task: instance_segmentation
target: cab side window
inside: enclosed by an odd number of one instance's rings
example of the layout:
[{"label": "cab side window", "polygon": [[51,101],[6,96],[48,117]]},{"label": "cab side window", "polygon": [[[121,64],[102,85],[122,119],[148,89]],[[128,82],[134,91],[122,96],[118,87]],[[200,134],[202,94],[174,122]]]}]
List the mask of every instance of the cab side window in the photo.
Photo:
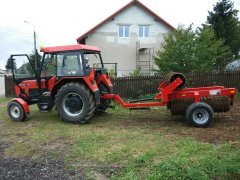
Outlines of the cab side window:
[{"label": "cab side window", "polygon": [[54,54],[46,54],[44,58],[43,66],[42,69],[41,73],[41,77],[46,77],[55,76],[56,74],[56,66],[57,68],[56,59],[56,55]]},{"label": "cab side window", "polygon": [[75,52],[71,53],[66,53],[58,54],[57,57],[57,72],[58,76],[79,76],[83,75],[82,61],[81,56],[79,53],[74,53]]}]

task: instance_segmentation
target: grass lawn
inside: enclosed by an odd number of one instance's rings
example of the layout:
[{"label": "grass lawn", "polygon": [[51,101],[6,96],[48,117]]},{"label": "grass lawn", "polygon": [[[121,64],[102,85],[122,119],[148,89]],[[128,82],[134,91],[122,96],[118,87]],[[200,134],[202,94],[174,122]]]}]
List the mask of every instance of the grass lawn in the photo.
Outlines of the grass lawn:
[{"label": "grass lawn", "polygon": [[[192,127],[186,123],[184,117],[172,117],[165,107],[159,108],[153,108],[149,111],[134,111],[130,112],[117,106],[115,110],[110,109],[107,114],[94,117],[90,124],[82,125],[76,125],[62,122],[58,117],[55,109],[50,113],[45,113],[39,112],[36,106],[31,106],[31,114],[27,121],[18,123],[12,122],[8,117],[6,113],[6,106],[9,99],[4,98],[0,98],[0,142],[6,142],[10,145],[3,152],[5,157],[28,158],[37,159],[43,156],[51,158],[65,160],[65,169],[73,169],[83,173],[86,179],[96,179],[99,177],[114,179],[240,179],[240,130],[239,115],[233,112],[217,115],[216,119],[210,127],[206,128],[196,128]],[[234,111],[240,111],[237,104]]]}]

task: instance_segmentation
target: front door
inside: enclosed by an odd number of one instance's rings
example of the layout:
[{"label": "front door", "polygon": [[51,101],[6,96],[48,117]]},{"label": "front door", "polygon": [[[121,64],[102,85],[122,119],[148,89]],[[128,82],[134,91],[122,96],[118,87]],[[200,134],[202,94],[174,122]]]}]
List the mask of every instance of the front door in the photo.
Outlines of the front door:
[{"label": "front door", "polygon": [[[13,80],[15,84],[15,87],[16,97],[21,97],[21,98],[30,100],[31,98],[39,96],[39,93],[36,72],[35,74],[34,67],[35,65],[34,60],[30,60],[27,54],[19,54],[17,55],[11,55],[11,57],[10,57],[12,65],[11,65],[13,76]],[[45,85],[44,81],[40,86]]]}]

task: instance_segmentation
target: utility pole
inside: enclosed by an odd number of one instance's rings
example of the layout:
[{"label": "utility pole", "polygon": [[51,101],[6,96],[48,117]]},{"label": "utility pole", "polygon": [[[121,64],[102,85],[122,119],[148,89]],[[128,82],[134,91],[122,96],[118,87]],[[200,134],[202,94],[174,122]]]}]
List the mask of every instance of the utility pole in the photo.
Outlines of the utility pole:
[{"label": "utility pole", "polygon": [[33,36],[34,38],[34,47],[35,61],[35,69],[36,71],[38,67],[37,63],[38,65],[37,58],[37,54],[36,41],[36,36],[35,25],[27,21],[24,21],[24,22],[33,26],[34,30]]}]

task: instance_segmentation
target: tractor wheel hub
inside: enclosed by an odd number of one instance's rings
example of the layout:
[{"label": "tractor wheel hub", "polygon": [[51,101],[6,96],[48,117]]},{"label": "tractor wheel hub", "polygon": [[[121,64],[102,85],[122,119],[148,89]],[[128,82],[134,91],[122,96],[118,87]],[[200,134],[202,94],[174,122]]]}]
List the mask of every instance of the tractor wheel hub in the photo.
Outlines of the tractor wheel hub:
[{"label": "tractor wheel hub", "polygon": [[14,118],[18,118],[20,115],[20,111],[18,107],[17,106],[13,106],[10,108],[10,112],[11,114]]},{"label": "tractor wheel hub", "polygon": [[202,118],[203,114],[202,116],[202,113],[198,113],[197,116],[198,118]]},{"label": "tractor wheel hub", "polygon": [[76,115],[80,114],[83,108],[83,102],[81,98],[78,94],[73,93],[69,93],[71,94],[66,95],[63,102],[64,102],[63,107],[64,107],[64,111],[68,114],[72,116],[76,116]]}]

